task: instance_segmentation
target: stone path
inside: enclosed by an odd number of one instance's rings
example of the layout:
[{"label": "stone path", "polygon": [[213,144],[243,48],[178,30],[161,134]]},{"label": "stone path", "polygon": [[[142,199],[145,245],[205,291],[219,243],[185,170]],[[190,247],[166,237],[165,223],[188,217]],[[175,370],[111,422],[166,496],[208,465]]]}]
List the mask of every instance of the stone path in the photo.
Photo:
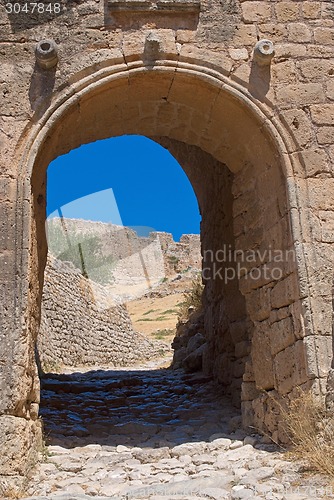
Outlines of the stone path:
[{"label": "stone path", "polygon": [[120,499],[180,500],[203,499],[243,499],[252,498],[279,499],[334,498],[329,486],[320,477],[305,479],[298,471],[299,465],[288,462],[279,450],[270,445],[260,444],[260,436],[246,436],[238,429],[240,419],[236,411],[212,382],[199,375],[193,376],[166,369],[152,370],[139,369],[134,371],[116,370],[56,375],[44,379],[41,411],[48,443],[43,460],[27,494],[30,499]]}]

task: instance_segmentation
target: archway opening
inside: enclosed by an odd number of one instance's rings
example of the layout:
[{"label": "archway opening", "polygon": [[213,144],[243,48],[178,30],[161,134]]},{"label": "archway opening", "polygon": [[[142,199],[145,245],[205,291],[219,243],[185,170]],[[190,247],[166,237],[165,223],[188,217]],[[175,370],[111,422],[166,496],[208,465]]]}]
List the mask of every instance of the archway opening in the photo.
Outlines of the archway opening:
[{"label": "archway opening", "polygon": [[[85,146],[51,163],[48,169],[47,233],[49,257],[45,272],[42,328],[39,337],[39,355],[42,367],[93,365],[95,353],[95,365],[124,366],[155,358],[160,351],[168,356],[181,303],[184,293],[201,271],[199,228],[199,212],[196,197],[184,171],[168,151],[154,141],[138,136],[124,136]],[[151,351],[149,341],[159,340]],[[145,341],[140,344],[141,334],[148,337]],[[67,300],[63,297],[66,288],[69,296]],[[65,314],[65,304],[72,314]]]},{"label": "archway opening", "polygon": [[[33,235],[37,235],[39,246],[34,247],[41,282],[46,252],[42,201],[45,191],[45,166],[55,157],[83,144],[108,137],[134,133],[149,137],[168,148],[183,167],[194,188],[202,213],[201,233],[206,285],[204,303],[204,328],[209,343],[203,357],[204,372],[212,375],[242,408],[244,424],[257,426],[271,432],[277,430],[277,419],[271,414],[264,419],[270,396],[262,392],[289,394],[296,385],[307,381],[306,369],[299,361],[298,325],[292,324],[292,314],[300,308],[298,281],[292,248],[289,208],[286,192],[282,158],[264,117],[252,109],[248,102],[225,87],[223,83],[211,76],[202,77],[188,68],[176,71],[165,68],[152,71],[139,69],[127,70],[126,76],[114,74],[80,90],[62,112],[62,122],[53,121],[46,141],[40,149],[33,172],[32,183],[35,202]],[[277,261],[271,249],[281,252]],[[284,360],[287,354],[291,359],[287,366]],[[35,287],[36,297],[41,289]],[[235,252],[241,257],[241,266]]]},{"label": "archway opening", "polygon": [[[48,444],[70,447],[90,444],[150,446],[164,440],[171,446],[194,440],[209,440],[211,435],[228,431],[228,420],[237,414],[226,401],[219,406],[208,389],[208,377],[189,375],[201,371],[204,351],[208,348],[204,331],[204,318],[201,297],[196,297],[196,301],[183,303],[185,297],[193,297],[193,287],[202,284],[199,230],[199,213],[197,200],[185,172],[166,149],[151,140],[138,136],[125,136],[82,147],[50,163],[47,174],[47,211],[46,230],[48,246],[48,257],[44,275],[41,324],[37,344],[39,361],[42,371],[41,411]],[[178,319],[179,335],[176,342],[176,354],[172,370],[167,371],[171,362],[170,346]],[[201,415],[194,419],[194,407],[201,407]],[[137,415],[143,406],[148,410],[144,415]],[[217,412],[210,416],[214,402]],[[185,403],[187,399],[193,400],[189,408]],[[224,223],[229,231],[230,220]],[[209,170],[209,158],[205,161]]]}]

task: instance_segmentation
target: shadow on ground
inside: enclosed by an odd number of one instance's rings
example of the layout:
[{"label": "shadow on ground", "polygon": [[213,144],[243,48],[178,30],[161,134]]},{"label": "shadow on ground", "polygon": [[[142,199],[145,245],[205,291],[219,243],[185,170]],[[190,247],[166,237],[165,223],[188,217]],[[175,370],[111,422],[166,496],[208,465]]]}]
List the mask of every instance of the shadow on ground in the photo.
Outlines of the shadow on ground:
[{"label": "shadow on ground", "polygon": [[229,399],[223,395],[222,389],[211,380],[199,374],[191,375],[169,369],[128,371],[122,370],[97,370],[84,373],[62,374],[46,374],[41,381],[42,387],[40,412],[44,425],[46,443],[70,448],[92,444],[102,444],[107,447],[121,445],[156,448],[198,441],[209,441],[215,433],[223,437],[231,437],[231,422],[238,421],[238,410],[232,406]]}]

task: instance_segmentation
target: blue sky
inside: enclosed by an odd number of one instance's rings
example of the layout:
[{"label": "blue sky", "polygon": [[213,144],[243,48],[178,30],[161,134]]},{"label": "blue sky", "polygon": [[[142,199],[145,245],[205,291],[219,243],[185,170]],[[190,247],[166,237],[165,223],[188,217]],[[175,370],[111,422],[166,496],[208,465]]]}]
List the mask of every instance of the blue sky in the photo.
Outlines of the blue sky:
[{"label": "blue sky", "polygon": [[197,200],[187,177],[178,163],[169,152],[153,141],[141,136],[122,136],[84,145],[66,155],[60,156],[49,165],[47,175],[47,216],[59,215],[58,209],[60,207],[64,217],[77,218],[122,224],[128,226],[148,226],[154,230],[171,232],[177,242],[184,233],[199,233],[200,218]]}]

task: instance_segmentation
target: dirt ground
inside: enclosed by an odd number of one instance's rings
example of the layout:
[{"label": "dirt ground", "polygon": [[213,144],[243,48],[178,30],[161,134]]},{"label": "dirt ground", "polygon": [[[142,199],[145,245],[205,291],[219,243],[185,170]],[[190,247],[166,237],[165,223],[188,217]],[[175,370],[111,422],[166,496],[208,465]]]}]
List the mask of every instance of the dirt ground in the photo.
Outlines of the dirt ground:
[{"label": "dirt ground", "polygon": [[178,319],[179,306],[184,300],[184,292],[190,289],[193,276],[185,276],[178,280],[170,280],[164,283],[156,290],[148,296],[147,296],[127,302],[126,306],[132,321],[134,330],[148,336],[149,338],[163,340],[167,342],[171,342],[175,335],[175,330]]}]

